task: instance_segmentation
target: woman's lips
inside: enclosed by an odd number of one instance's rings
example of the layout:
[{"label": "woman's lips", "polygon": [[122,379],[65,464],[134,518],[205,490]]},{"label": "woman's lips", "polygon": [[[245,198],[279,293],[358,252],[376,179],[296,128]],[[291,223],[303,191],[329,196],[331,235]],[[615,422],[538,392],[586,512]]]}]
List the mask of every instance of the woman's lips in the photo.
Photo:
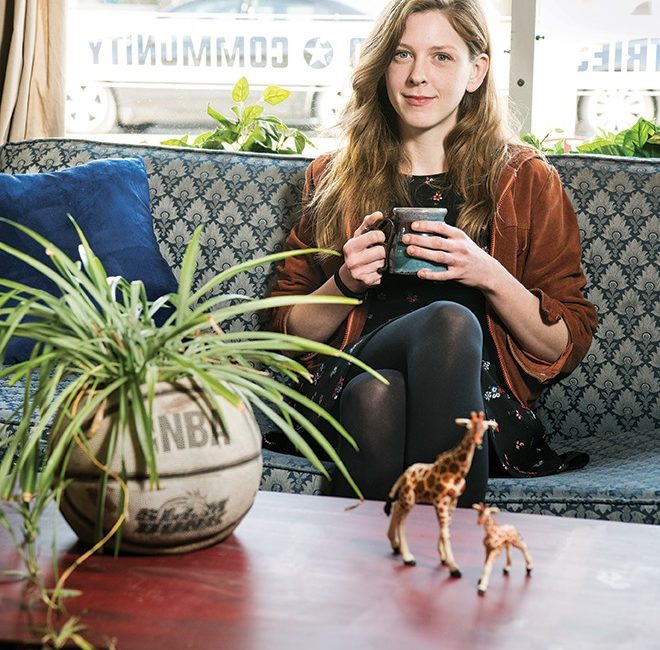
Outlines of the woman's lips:
[{"label": "woman's lips", "polygon": [[433,101],[433,97],[422,96],[410,95],[403,95],[407,103],[413,106],[424,106],[428,104]]}]

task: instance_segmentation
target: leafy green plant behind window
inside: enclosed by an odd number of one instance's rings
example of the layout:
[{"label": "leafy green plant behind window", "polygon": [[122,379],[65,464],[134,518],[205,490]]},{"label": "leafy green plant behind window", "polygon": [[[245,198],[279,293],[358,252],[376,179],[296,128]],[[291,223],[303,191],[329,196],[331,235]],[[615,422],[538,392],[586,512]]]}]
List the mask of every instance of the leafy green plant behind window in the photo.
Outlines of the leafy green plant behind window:
[{"label": "leafy green plant behind window", "polygon": [[272,106],[277,105],[289,97],[291,91],[275,86],[266,87],[257,103],[250,104],[246,103],[250,94],[250,87],[246,78],[242,77],[234,86],[231,96],[235,103],[231,109],[236,119],[231,119],[214,110],[209,103],[207,113],[219,124],[214,130],[205,132],[199,135],[190,143],[188,134],[180,139],[176,138],[165,140],[160,144],[182,147],[285,154],[301,154],[307,145],[314,146],[310,139],[299,130],[289,127],[274,115],[263,115],[265,108],[261,101]]},{"label": "leafy green plant behind window", "polygon": [[592,138],[574,147],[570,147],[564,138],[550,144],[546,141],[553,133],[559,133],[563,132],[557,129],[548,133],[541,139],[532,134],[526,134],[520,137],[525,142],[548,154],[584,153],[631,157],[637,157],[660,158],[660,126],[656,123],[641,117],[633,126],[618,133],[601,132]]}]

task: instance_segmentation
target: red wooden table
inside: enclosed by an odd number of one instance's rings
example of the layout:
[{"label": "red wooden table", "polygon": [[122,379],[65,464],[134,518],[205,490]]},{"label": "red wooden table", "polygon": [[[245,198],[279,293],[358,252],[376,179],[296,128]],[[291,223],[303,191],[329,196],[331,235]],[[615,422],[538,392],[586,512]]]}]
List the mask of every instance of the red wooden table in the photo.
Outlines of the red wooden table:
[{"label": "red wooden table", "polygon": [[[118,650],[207,649],[255,650],[340,649],[414,650],[427,648],[600,650],[660,648],[657,626],[660,603],[660,527],[574,519],[500,513],[497,521],[517,525],[529,547],[536,565],[530,578],[526,577],[522,557],[514,549],[512,573],[504,578],[499,559],[485,597],[476,595],[483,560],[482,531],[477,525],[474,510],[457,511],[452,528],[453,549],[464,576],[452,580],[436,555],[437,528],[434,512],[427,506],[417,506],[408,520],[408,538],[418,566],[406,568],[390,551],[386,537],[387,519],[379,502],[368,502],[350,513],[344,510],[351,500],[259,492],[253,509],[228,540],[211,548],[177,557],[93,557],[75,572],[66,586],[84,591],[83,595],[69,601],[69,614],[79,615],[88,627],[87,636],[101,647],[114,637]],[[22,584],[6,580],[0,583],[0,647],[13,648],[39,639],[30,632],[30,624],[43,624],[44,611],[39,607],[21,609]],[[58,521],[59,559],[69,563],[80,551],[66,523]],[[0,566],[16,565],[11,543],[5,533],[0,531]],[[43,549],[43,566],[48,567],[48,548]]]}]

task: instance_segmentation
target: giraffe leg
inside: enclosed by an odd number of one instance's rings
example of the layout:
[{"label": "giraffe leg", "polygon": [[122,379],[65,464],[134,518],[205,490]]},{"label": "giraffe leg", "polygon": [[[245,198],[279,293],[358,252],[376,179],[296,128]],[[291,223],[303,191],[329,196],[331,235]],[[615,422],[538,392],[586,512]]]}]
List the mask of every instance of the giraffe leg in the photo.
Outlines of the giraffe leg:
[{"label": "giraffe leg", "polygon": [[440,510],[441,506],[436,505],[436,515],[438,523],[439,531],[438,541],[437,548],[439,556],[440,556],[441,564],[446,566],[447,562],[447,555],[445,539],[442,534],[443,524],[443,517]]},{"label": "giraffe leg", "polygon": [[400,551],[400,542],[398,532],[399,521],[401,516],[401,509],[398,501],[394,501],[393,505],[387,534],[394,554],[398,554]]},{"label": "giraffe leg", "polygon": [[442,566],[447,564],[447,554],[445,540],[442,533],[442,528],[443,526],[441,517],[437,510],[436,511],[438,521],[439,531],[437,547],[438,553],[440,557],[441,562]]},{"label": "giraffe leg", "polygon": [[436,511],[440,528],[440,538],[438,546],[440,553],[442,563],[448,567],[451,576],[457,578],[461,577],[461,572],[454,558],[451,545],[450,536],[450,529],[451,517],[456,504],[447,506],[444,503],[436,507]]},{"label": "giraffe leg", "polygon": [[525,543],[521,540],[512,544],[521,551],[524,557],[526,566],[526,572],[528,576],[532,574],[531,573],[533,566],[532,558],[529,552]]},{"label": "giraffe leg", "polygon": [[410,511],[401,507],[401,513],[398,524],[397,532],[400,550],[404,564],[411,566],[415,566],[416,561],[413,555],[410,551],[407,540],[405,530],[405,520]]},{"label": "giraffe leg", "polygon": [[503,568],[503,573],[507,576],[510,572],[512,564],[511,557],[510,549],[510,545],[507,541],[505,544],[505,553],[506,557],[505,564]]},{"label": "giraffe leg", "polygon": [[454,558],[452,550],[450,538],[449,527],[445,526],[443,529],[443,536],[445,539],[445,544],[446,558],[445,563],[449,570],[452,577],[456,578],[460,578],[462,574]]},{"label": "giraffe leg", "polygon": [[493,565],[496,559],[499,554],[499,550],[493,549],[487,553],[484,567],[481,578],[478,583],[478,595],[484,595],[487,589]]}]

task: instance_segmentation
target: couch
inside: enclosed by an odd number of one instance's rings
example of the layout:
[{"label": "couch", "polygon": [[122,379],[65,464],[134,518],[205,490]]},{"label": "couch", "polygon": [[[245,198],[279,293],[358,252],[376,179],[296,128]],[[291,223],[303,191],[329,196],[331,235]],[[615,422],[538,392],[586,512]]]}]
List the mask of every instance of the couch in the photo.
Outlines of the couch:
[{"label": "couch", "polygon": [[[537,409],[558,450],[574,448],[588,452],[592,459],[584,470],[535,479],[490,479],[486,500],[508,511],[660,524],[660,435],[659,431],[660,357],[658,346],[658,224],[660,213],[660,160],[580,155],[549,156],[560,173],[575,207],[583,239],[584,267],[588,280],[587,295],[598,307],[601,322],[585,361],[573,374],[552,386],[545,393]],[[193,150],[147,145],[121,145],[71,139],[39,139],[0,146],[0,173],[27,173],[68,168],[97,158],[141,156],[148,171],[154,229],[162,253],[177,275],[185,246],[195,226],[206,225],[196,281],[238,262],[281,249],[283,239],[298,216],[304,170],[311,159],[303,157]],[[321,494],[328,491],[328,481],[303,458],[264,450],[263,490]],[[261,266],[233,280],[230,290],[259,296],[268,290],[272,269]],[[20,401],[19,388],[0,384],[0,418],[6,417]],[[260,327],[257,314],[230,322],[230,330]]]}]

